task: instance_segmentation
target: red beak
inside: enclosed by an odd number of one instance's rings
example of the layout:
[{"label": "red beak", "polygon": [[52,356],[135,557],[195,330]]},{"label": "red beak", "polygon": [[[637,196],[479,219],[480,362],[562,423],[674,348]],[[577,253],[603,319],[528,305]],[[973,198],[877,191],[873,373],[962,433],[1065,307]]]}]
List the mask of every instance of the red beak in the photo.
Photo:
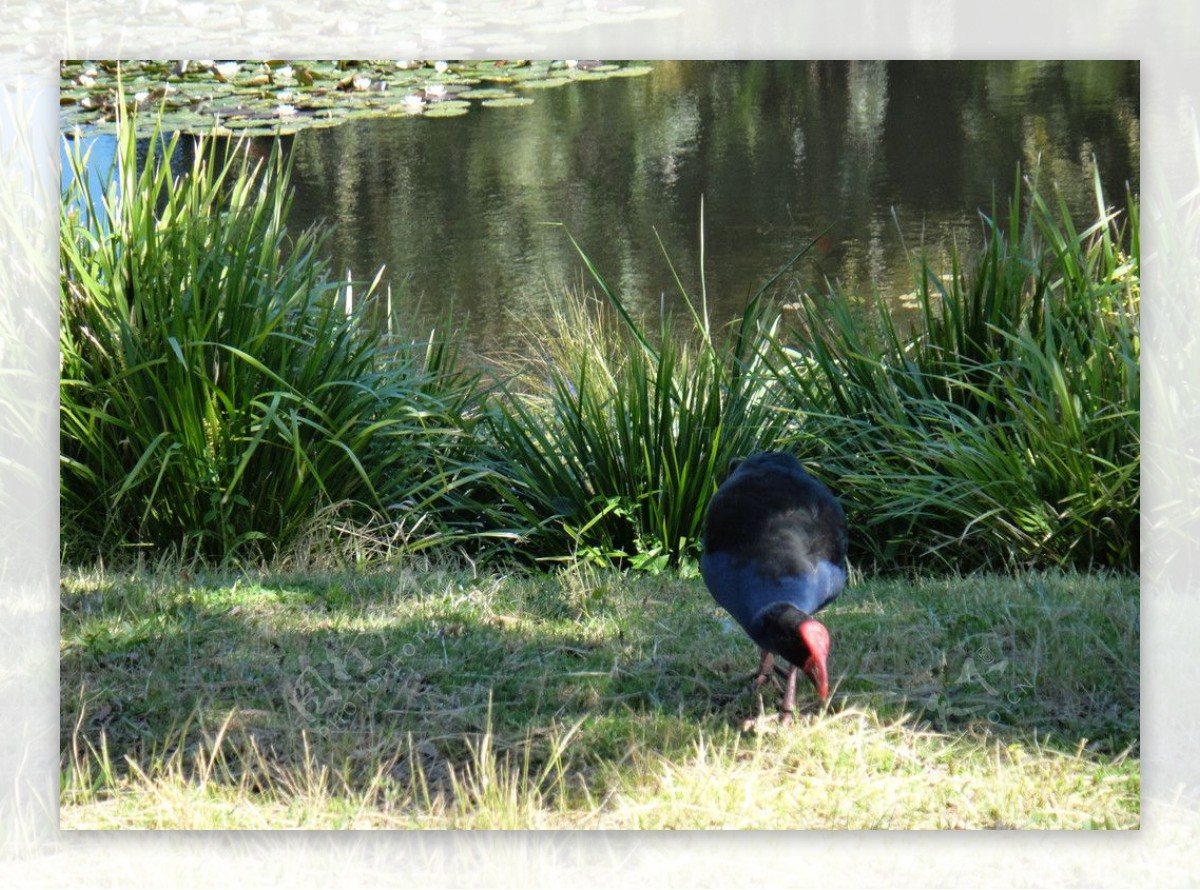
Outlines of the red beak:
[{"label": "red beak", "polygon": [[830,647],[830,639],[827,629],[816,619],[809,619],[802,622],[799,628],[799,634],[809,649],[810,655],[802,669],[812,682],[822,702],[828,699],[828,683],[827,658]]},{"label": "red beak", "polygon": [[811,680],[822,703],[828,699],[828,679],[827,666],[824,659],[819,659],[814,655],[809,658],[803,667],[804,672]]}]

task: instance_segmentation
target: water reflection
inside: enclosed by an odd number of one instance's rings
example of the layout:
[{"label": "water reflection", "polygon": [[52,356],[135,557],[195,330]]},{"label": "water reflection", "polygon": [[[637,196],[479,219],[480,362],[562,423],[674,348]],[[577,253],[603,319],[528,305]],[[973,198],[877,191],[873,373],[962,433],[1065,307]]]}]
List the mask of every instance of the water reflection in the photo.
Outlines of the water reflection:
[{"label": "water reflection", "polygon": [[368,280],[385,264],[386,280],[424,326],[451,305],[476,348],[508,346],[523,324],[584,280],[582,264],[566,234],[571,233],[614,287],[634,306],[648,313],[681,308],[673,268],[692,293],[700,292],[700,226],[703,205],[705,283],[710,307],[720,319],[737,315],[749,295],[803,245],[817,237],[813,251],[786,277],[791,292],[824,290],[832,281],[854,295],[896,298],[911,290],[910,256],[920,249],[945,268],[949,246],[972,244],[979,236],[978,213],[1008,199],[1018,164],[1057,187],[1075,213],[1092,213],[1091,158],[1096,158],[1110,202],[1119,205],[1139,181],[1139,70],[1137,62],[666,62],[645,77],[581,84],[538,92],[535,104],[517,109],[484,108],[455,119],[375,119],[301,133],[289,143],[295,160],[293,224],[298,228],[319,220],[334,224],[327,250],[335,270]]},{"label": "water reflection", "polygon": [[820,290],[833,280],[852,293],[898,295],[911,290],[909,254],[920,248],[942,262],[950,245],[978,238],[978,210],[1009,194],[1018,162],[1060,188],[1071,207],[1084,214],[1092,205],[1089,159],[1096,156],[1111,202],[1139,183],[1137,62],[659,62],[649,77],[548,91],[520,110],[485,109],[454,121],[384,120],[304,133],[295,139],[298,222],[328,219],[339,226],[330,247],[336,266],[366,277],[386,263],[393,286],[420,300],[425,318],[452,303],[477,345],[506,343],[528,315],[541,312],[582,274],[562,223],[628,301],[646,311],[680,304],[664,249],[688,288],[699,292],[700,208],[704,206],[705,270],[709,303],[722,318],[734,315],[759,284],[807,241],[825,232],[812,254],[792,271],[790,287]]}]

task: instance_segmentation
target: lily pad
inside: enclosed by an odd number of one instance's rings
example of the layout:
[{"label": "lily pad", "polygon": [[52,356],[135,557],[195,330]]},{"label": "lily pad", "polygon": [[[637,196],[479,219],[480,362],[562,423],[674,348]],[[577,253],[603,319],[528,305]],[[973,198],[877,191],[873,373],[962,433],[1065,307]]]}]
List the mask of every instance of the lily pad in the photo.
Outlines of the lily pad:
[{"label": "lily pad", "polygon": [[427,106],[422,113],[422,117],[437,118],[454,117],[466,114],[469,107],[469,102],[462,105],[455,103],[446,102],[435,105]]},{"label": "lily pad", "polygon": [[165,128],[190,133],[210,133],[216,125],[226,132],[291,132],[367,115],[445,117],[461,116],[473,105],[492,107],[522,107],[534,101],[516,91],[548,89],[609,77],[642,75],[652,70],[646,65],[625,66],[601,61],[534,61],[517,59],[492,61],[282,60],[232,62],[160,60],[138,61],[65,61],[60,64],[60,130],[69,133],[76,128],[111,132],[119,102],[146,113],[147,118],[161,115]]},{"label": "lily pad", "polygon": [[479,88],[473,88],[459,95],[463,98],[467,98],[473,100],[484,100],[484,104],[490,101],[513,98],[515,95],[512,91],[500,88],[492,88],[483,87]]},{"label": "lily pad", "polygon": [[650,66],[629,66],[631,67],[620,68],[607,74],[610,77],[633,77],[642,76],[650,74],[654,69]]},{"label": "lily pad", "polygon": [[285,126],[282,122],[272,123],[258,117],[223,121],[225,129],[238,132],[249,131],[273,134]]},{"label": "lily pad", "polygon": [[483,107],[496,108],[517,107],[530,105],[534,103],[533,98],[523,97],[509,97],[490,99],[486,99],[481,103]]},{"label": "lily pad", "polygon": [[572,83],[572,78],[566,77],[550,77],[545,79],[532,80],[528,80],[518,83],[516,86],[521,89],[544,89],[560,87]]}]

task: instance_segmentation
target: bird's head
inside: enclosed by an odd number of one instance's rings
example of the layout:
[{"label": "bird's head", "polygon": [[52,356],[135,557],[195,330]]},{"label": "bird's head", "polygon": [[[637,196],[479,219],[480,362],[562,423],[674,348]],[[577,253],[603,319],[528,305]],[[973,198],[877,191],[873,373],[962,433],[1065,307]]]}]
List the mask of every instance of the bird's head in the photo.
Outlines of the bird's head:
[{"label": "bird's head", "polygon": [[762,636],[767,648],[799,668],[808,676],[821,700],[826,701],[828,697],[828,671],[827,662],[831,644],[829,632],[823,624],[789,603],[776,603],[765,610],[761,617]]}]

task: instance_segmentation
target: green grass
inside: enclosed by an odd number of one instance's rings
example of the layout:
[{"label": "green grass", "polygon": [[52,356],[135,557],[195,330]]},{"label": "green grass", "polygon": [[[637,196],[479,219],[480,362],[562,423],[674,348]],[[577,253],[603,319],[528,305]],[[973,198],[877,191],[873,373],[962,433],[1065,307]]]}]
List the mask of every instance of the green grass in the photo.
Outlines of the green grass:
[{"label": "green grass", "polygon": [[352,827],[439,828],[953,827],[1130,828],[1140,825],[1137,581],[1057,573],[860,582],[830,609],[832,695],[825,709],[806,690],[794,725],[778,730],[774,690],[759,701],[749,685],[758,653],[723,617],[697,579],[593,570],[584,565],[557,576],[493,576],[433,565],[379,566],[370,573],[297,571],[236,575],[166,564],[139,572],[63,571],[61,627],[61,821],[64,828],[205,828]]}]

